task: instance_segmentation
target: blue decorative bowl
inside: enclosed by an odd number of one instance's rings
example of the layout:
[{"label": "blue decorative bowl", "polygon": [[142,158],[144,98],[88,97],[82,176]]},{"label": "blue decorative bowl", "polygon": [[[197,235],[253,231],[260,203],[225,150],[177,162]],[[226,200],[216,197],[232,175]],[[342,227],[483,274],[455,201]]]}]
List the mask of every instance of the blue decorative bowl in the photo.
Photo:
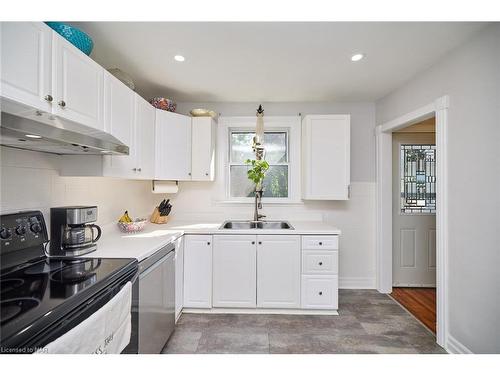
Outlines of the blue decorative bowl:
[{"label": "blue decorative bowl", "polygon": [[71,26],[67,24],[59,22],[45,22],[48,26],[54,30],[63,37],[80,50],[87,55],[90,55],[94,45],[92,39],[85,33],[77,28]]}]

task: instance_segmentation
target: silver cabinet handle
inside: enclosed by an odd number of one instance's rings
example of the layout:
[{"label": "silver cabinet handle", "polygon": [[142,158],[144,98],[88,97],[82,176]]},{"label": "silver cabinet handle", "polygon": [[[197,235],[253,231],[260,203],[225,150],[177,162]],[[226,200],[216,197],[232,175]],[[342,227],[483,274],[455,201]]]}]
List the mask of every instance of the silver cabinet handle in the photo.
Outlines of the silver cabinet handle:
[{"label": "silver cabinet handle", "polygon": [[322,242],[319,242],[320,247],[322,244]]},{"label": "silver cabinet handle", "polygon": [[47,102],[51,102],[53,101],[53,97],[49,94],[44,97],[44,98]]},{"label": "silver cabinet handle", "polygon": [[319,262],[319,265],[322,266],[323,262]]},{"label": "silver cabinet handle", "polygon": [[137,168],[135,168],[131,169],[135,172],[137,171]]},{"label": "silver cabinet handle", "polygon": [[206,176],[209,176],[209,173],[205,173]]},{"label": "silver cabinet handle", "polygon": [[251,244],[254,245],[255,243],[255,241],[252,241]]},{"label": "silver cabinet handle", "polygon": [[188,175],[191,176],[191,172],[189,172]]},{"label": "silver cabinet handle", "polygon": [[209,242],[207,242],[208,247],[211,243]]},{"label": "silver cabinet handle", "polygon": [[321,296],[323,294],[320,290],[319,295]]},{"label": "silver cabinet handle", "polygon": [[143,170],[140,168],[138,168],[137,171],[140,172]]},{"label": "silver cabinet handle", "polygon": [[262,245],[262,241],[259,241],[258,244],[261,245]]},{"label": "silver cabinet handle", "polygon": [[66,104],[64,100],[62,100],[58,102],[58,105],[63,108],[67,105]]}]

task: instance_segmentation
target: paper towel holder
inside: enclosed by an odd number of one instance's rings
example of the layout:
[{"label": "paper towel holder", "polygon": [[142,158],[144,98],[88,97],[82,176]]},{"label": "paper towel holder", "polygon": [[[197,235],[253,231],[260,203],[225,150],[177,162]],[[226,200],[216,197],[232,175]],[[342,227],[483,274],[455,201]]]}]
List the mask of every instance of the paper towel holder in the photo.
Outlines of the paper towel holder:
[{"label": "paper towel holder", "polygon": [[[156,180],[152,180],[152,193],[167,194],[176,194],[178,191],[179,185],[179,181],[174,181]],[[172,187],[175,187],[174,191],[158,191],[158,189],[156,189],[156,187],[155,183],[172,183],[175,182],[175,185],[172,184]]]}]

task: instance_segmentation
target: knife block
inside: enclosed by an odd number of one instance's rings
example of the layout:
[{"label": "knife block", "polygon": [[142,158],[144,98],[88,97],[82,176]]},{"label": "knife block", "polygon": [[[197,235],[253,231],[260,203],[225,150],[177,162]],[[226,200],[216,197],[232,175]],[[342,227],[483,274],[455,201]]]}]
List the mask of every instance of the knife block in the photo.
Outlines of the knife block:
[{"label": "knife block", "polygon": [[150,221],[151,223],[160,224],[164,224],[168,222],[169,218],[169,216],[160,216],[159,208],[157,207],[156,206],[151,216]]}]

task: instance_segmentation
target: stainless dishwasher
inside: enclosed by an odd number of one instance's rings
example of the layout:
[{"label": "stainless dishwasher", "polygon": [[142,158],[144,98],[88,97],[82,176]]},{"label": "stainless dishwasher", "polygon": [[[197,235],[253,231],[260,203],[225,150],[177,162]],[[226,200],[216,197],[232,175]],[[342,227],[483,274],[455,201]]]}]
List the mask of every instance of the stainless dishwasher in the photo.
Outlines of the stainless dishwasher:
[{"label": "stainless dishwasher", "polygon": [[175,323],[175,265],[174,261],[175,249],[174,244],[169,244],[139,263],[139,298],[138,351],[141,354],[145,353],[156,354],[160,353],[174,329]]}]

